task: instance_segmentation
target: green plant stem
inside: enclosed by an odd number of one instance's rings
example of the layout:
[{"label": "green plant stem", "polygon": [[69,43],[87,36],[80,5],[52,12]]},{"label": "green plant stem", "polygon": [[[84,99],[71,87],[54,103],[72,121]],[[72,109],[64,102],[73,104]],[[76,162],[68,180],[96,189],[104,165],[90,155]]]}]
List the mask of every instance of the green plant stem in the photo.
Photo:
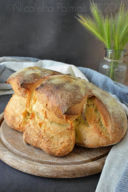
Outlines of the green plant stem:
[{"label": "green plant stem", "polygon": [[[118,66],[119,63],[118,60],[122,57],[121,56],[121,52],[118,50],[116,50],[112,58],[113,59],[115,59],[111,61],[110,66],[109,77],[113,80],[115,80],[115,70]],[[117,60],[116,62],[115,60]]]},{"label": "green plant stem", "polygon": [[110,67],[110,71],[109,76],[112,80],[116,80],[114,78],[114,67],[115,69],[114,65],[114,61],[112,61]]}]

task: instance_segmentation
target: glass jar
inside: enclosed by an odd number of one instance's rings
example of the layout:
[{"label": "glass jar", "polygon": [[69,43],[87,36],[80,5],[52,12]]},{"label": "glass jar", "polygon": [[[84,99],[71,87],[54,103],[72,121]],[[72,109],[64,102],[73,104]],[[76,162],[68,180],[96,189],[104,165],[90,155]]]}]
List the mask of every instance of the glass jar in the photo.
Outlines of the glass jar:
[{"label": "glass jar", "polygon": [[108,76],[113,80],[121,83],[124,83],[126,78],[127,70],[127,66],[124,62],[123,64],[123,59],[125,51],[123,50],[117,50],[105,49],[105,55],[104,59],[100,64],[99,68],[99,72]]}]

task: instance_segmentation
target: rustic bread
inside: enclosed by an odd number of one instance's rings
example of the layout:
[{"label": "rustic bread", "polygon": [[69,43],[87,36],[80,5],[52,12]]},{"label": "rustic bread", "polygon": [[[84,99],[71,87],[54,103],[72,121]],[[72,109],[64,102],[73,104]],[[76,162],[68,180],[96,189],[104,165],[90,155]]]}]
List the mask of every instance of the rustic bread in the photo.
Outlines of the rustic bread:
[{"label": "rustic bread", "polygon": [[[15,93],[9,102],[5,110],[5,119],[8,125],[13,128],[23,132],[23,137],[25,142],[41,149],[52,155],[58,156],[62,156],[66,155],[73,150],[75,144],[85,147],[93,148],[112,145],[120,141],[125,135],[127,128],[127,118],[123,108],[118,101],[109,94],[84,80],[67,75],[63,75],[52,71],[46,73],[44,69],[37,69],[42,71],[39,79],[33,75],[31,76],[31,81],[24,81],[24,78],[30,80],[26,75],[31,73],[26,73],[26,71],[30,69],[25,69],[25,74],[23,71],[15,74],[7,81],[11,83]],[[32,70],[34,74],[34,66]],[[13,106],[16,101],[15,108]],[[16,114],[19,114],[15,118]]]},{"label": "rustic bread", "polygon": [[12,87],[15,93],[18,95],[24,96],[30,91],[36,87],[41,83],[43,79],[47,78],[48,76],[53,75],[61,74],[61,73],[47,69],[42,68],[34,66],[35,67],[31,67],[25,68],[15,73],[14,73],[8,78],[7,83],[11,84]]},{"label": "rustic bread", "polygon": [[[84,102],[86,101],[87,93],[86,93],[88,89],[86,85],[84,80],[74,78],[70,76],[64,75],[56,75],[50,77],[46,80],[42,82],[42,83],[35,91],[32,100],[31,116],[28,121],[25,128],[24,134],[24,138],[25,142],[40,148],[50,154],[57,156],[63,156],[71,152],[74,147],[75,143],[75,131],[74,120],[81,114]],[[35,128],[36,125],[36,130]]]},{"label": "rustic bread", "polygon": [[24,127],[23,125],[25,121],[25,116],[26,110],[25,112],[26,106],[26,101],[27,101],[25,97],[20,96],[16,94],[14,94],[9,101],[4,111],[4,118],[7,124],[12,128],[17,130],[18,131],[22,132],[24,131]]},{"label": "rustic bread", "polygon": [[4,112],[4,117],[6,121],[7,124],[11,127],[21,132],[23,132],[24,128],[24,125],[26,121],[26,117],[29,110],[31,98],[32,94],[36,87],[40,85],[42,81],[48,77],[48,76],[53,75],[61,74],[61,73],[47,69],[42,68],[33,66],[35,67],[31,67],[25,68],[15,73],[14,73],[8,78],[7,83],[11,84],[12,87],[15,93],[10,100],[7,105]]}]

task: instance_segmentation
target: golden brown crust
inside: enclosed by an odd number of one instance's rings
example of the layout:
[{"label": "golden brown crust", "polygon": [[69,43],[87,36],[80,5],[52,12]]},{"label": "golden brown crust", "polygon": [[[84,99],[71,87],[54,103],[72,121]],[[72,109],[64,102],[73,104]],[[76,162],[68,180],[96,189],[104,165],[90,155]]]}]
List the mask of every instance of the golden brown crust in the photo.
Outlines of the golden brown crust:
[{"label": "golden brown crust", "polygon": [[72,122],[64,120],[63,119],[63,123],[56,122],[57,118],[53,121],[50,119],[45,109],[42,104],[37,101],[36,101],[32,108],[32,111],[31,116],[26,125],[25,124],[25,129],[23,137],[25,142],[39,148],[52,155],[57,156],[64,156],[71,152],[73,150],[75,143],[75,129],[72,125]]},{"label": "golden brown crust", "polygon": [[15,94],[14,94],[9,101],[4,111],[4,118],[6,122],[10,127],[15,129],[21,132],[25,131],[24,130],[24,128],[23,124],[25,112],[26,102],[26,98],[22,97],[23,96],[19,96]]},{"label": "golden brown crust", "polygon": [[41,80],[46,78],[51,75],[54,75],[61,74],[61,73],[47,69],[42,68],[38,67],[27,67],[29,68],[25,68],[20,71],[17,72],[12,74],[9,78],[8,77],[7,83],[11,84],[12,87],[15,93],[19,95],[25,96],[28,91],[37,85],[41,83]]},{"label": "golden brown crust", "polygon": [[[43,103],[44,107],[53,112],[57,116],[62,119],[67,118],[67,119],[72,115],[76,115],[80,116],[83,109],[84,104],[86,104],[87,98],[91,97],[95,97],[94,103],[100,115],[101,120],[104,125],[103,127],[99,126],[95,119],[91,123],[91,128],[86,130],[84,133],[82,129],[82,134],[86,135],[86,139],[82,142],[78,144],[88,147],[98,147],[110,145],[114,144],[120,141],[124,136],[126,132],[127,128],[127,120],[126,115],[122,107],[117,101],[117,100],[107,93],[98,88],[92,84],[80,79],[64,75],[61,76],[57,75],[50,77],[46,80],[36,89],[37,97],[40,103]],[[106,133],[104,134],[102,129],[106,129]],[[90,115],[92,115],[92,110]],[[93,140],[89,138],[93,138]]]},{"label": "golden brown crust", "polygon": [[[124,136],[126,132],[127,128],[127,118],[123,108],[118,101],[106,92],[98,88],[89,82],[88,85],[90,88],[92,92],[92,96],[94,99],[92,112],[91,110],[91,106],[88,110],[85,118],[88,118],[88,122],[90,120],[89,124],[85,126],[83,123],[80,123],[76,129],[77,135],[76,143],[83,146],[93,148],[111,145],[119,142]],[[96,120],[98,114],[94,114],[94,104],[99,115],[98,120]]]},{"label": "golden brown crust", "polygon": [[[38,123],[33,120],[29,121],[28,120],[28,124],[26,126],[23,137],[25,142],[39,148],[52,155],[57,156],[64,156],[71,152],[73,150],[75,143],[75,132],[73,128],[70,127],[72,126],[68,124],[64,126],[65,125],[53,123],[43,121],[42,125],[41,123],[37,124]],[[35,128],[36,125],[36,130]]]},{"label": "golden brown crust", "polygon": [[[110,120],[110,125],[108,127],[108,131],[110,135],[110,140],[113,144],[119,142],[124,136],[126,132],[128,126],[126,114],[123,108],[119,102],[109,94],[106,92],[102,90],[90,83],[89,82],[90,90],[91,88],[93,94],[99,99],[100,103],[102,103],[102,107],[101,111],[106,110],[109,116]],[[106,119],[106,114],[102,114],[104,115],[104,119]]]},{"label": "golden brown crust", "polygon": [[42,102],[46,107],[48,109],[51,111],[53,111],[58,117],[62,117],[64,114],[71,115],[80,115],[81,112],[83,107],[83,103],[85,102],[87,98],[90,93],[90,91],[87,83],[84,82],[86,81],[79,78],[76,78],[71,76],[63,75],[56,75],[50,77],[46,80],[36,89],[37,97],[37,98],[41,104]]},{"label": "golden brown crust", "polygon": [[[36,87],[41,84],[41,82],[49,76],[52,75],[61,74],[58,72],[38,67],[28,67],[11,75],[8,79],[7,82],[11,84],[15,92],[15,94],[10,101],[7,106],[5,112],[5,118],[9,126],[19,131],[23,131],[24,129],[24,124],[25,124],[28,113],[30,110],[31,99],[33,94]],[[20,111],[21,113],[21,118],[20,115]],[[16,109],[15,107],[16,105]],[[13,113],[14,111],[14,115]],[[21,122],[22,120],[22,124]]]}]

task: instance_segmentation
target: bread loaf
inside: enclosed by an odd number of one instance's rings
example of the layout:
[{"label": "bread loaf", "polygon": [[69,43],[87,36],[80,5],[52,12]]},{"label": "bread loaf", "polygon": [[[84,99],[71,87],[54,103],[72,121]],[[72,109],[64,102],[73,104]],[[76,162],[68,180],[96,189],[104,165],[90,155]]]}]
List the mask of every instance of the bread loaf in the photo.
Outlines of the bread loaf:
[{"label": "bread loaf", "polygon": [[4,114],[5,121],[10,127],[23,132],[23,138],[25,142],[39,148],[52,155],[57,156],[65,156],[73,150],[75,144],[85,147],[94,148],[112,145],[120,141],[125,135],[127,128],[127,118],[123,108],[117,100],[104,91],[92,84],[82,79],[73,77],[69,75],[64,75],[60,73],[44,69],[33,67],[31,67],[14,74],[7,80],[12,86],[15,92],[6,107]]},{"label": "bread loaf", "polygon": [[49,70],[38,67],[29,67],[22,70],[12,74],[9,78],[8,77],[7,83],[11,84],[12,87],[15,93],[14,94],[10,100],[8,104],[5,109],[4,116],[9,126],[21,132],[23,132],[25,127],[24,125],[26,121],[26,117],[29,110],[31,99],[33,92],[38,85],[40,85],[42,81],[46,78],[51,75],[56,75],[61,73],[58,72]]}]

